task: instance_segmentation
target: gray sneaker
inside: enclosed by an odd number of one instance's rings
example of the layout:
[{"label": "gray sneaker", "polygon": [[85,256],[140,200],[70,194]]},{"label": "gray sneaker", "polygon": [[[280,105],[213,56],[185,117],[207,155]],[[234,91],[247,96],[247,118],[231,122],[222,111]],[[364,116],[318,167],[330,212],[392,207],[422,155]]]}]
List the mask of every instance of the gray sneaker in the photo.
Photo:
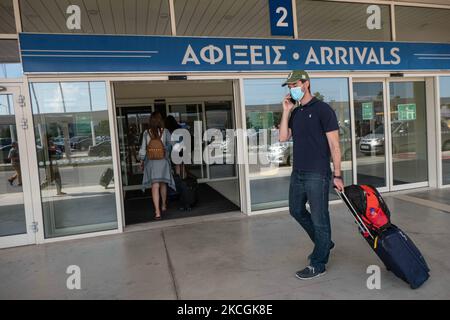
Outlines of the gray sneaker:
[{"label": "gray sneaker", "polygon": [[[335,243],[333,241],[330,246],[330,250],[331,250],[335,247]],[[311,261],[312,253],[307,257],[308,261]]]},{"label": "gray sneaker", "polygon": [[321,272],[317,271],[314,267],[310,266],[307,266],[306,268],[300,271],[296,272],[296,277],[301,280],[308,280],[320,277],[321,276],[326,274],[326,271],[324,270]]}]

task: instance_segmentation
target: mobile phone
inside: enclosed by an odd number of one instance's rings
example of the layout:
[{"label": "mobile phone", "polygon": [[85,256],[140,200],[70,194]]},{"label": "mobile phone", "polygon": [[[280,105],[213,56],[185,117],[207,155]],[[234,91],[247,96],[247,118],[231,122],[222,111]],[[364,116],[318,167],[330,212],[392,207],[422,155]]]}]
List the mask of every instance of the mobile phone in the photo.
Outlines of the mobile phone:
[{"label": "mobile phone", "polygon": [[298,101],[294,100],[291,96],[289,99],[291,102],[292,103],[295,105],[297,102]]}]

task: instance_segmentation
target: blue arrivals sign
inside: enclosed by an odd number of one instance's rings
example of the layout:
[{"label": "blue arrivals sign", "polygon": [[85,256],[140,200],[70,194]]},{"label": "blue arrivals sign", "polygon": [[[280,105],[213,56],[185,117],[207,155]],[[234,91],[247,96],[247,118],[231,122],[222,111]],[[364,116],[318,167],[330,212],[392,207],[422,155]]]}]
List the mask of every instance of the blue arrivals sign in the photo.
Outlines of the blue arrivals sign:
[{"label": "blue arrivals sign", "polygon": [[127,72],[236,72],[259,71],[288,71],[295,69],[334,71],[397,71],[420,70],[450,70],[450,44],[383,42],[372,42],[266,39],[150,36],[69,35],[42,34],[33,34],[21,33],[20,42],[24,73],[58,73]]}]

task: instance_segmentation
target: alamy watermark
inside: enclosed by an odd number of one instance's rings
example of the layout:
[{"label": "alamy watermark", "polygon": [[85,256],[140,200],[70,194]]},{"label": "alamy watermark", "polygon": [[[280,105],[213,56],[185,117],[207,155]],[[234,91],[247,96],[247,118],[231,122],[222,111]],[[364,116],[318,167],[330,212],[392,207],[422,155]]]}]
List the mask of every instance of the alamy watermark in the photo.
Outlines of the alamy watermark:
[{"label": "alamy watermark", "polygon": [[[171,142],[172,146],[170,154],[171,161],[175,164],[232,164],[279,165],[281,157],[285,159],[291,157],[292,149],[292,141],[283,142],[279,142],[279,130],[275,128],[258,130],[252,129],[217,129],[211,128],[203,132],[203,126],[202,121],[195,121],[194,124],[193,136],[188,129],[178,129],[173,132],[171,136]],[[247,154],[237,153],[236,147],[236,141],[247,141]]]},{"label": "alamy watermark", "polygon": [[369,290],[380,290],[381,288],[381,270],[379,266],[377,265],[371,265],[367,267],[366,273],[371,275],[367,278],[366,285]]},{"label": "alamy watermark", "polygon": [[66,281],[66,286],[68,290],[81,290],[81,269],[79,266],[75,265],[71,265],[67,267],[66,272],[69,276]]}]

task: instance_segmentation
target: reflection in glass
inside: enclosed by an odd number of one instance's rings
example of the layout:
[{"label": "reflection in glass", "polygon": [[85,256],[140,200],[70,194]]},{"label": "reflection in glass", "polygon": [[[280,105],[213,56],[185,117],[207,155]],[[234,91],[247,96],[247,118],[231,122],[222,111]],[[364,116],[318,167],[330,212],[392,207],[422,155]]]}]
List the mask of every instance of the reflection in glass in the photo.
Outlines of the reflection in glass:
[{"label": "reflection in glass", "polygon": [[441,122],[440,126],[441,130],[442,156],[442,183],[446,185],[450,184],[450,77],[440,77],[440,106]]},{"label": "reflection in glass", "polygon": [[[188,130],[192,138],[191,143],[191,150],[193,152],[194,144],[194,125],[196,121],[203,121],[203,113],[201,104],[170,104],[168,107],[169,112],[168,115],[172,115],[175,119],[182,129]],[[197,178],[200,179],[207,179],[207,171],[206,164],[195,164],[192,158],[191,165],[189,165],[189,172]],[[197,139],[201,139],[201,137],[197,137]],[[194,153],[192,152],[192,157]]]},{"label": "reflection in glass", "polygon": [[292,141],[281,143],[278,140],[278,127],[281,119],[282,111],[281,102],[283,98],[287,93],[286,89],[281,86],[285,79],[250,79],[244,81],[246,120],[248,139],[248,156],[250,161],[249,170],[251,201],[252,210],[258,210],[288,206],[289,181],[292,169],[291,165],[292,161]]},{"label": "reflection in glass", "polygon": [[22,65],[19,63],[11,63],[1,64],[0,62],[0,78],[19,78],[23,76]]},{"label": "reflection in glass", "polygon": [[63,82],[59,83],[30,83],[31,91],[38,163],[44,220],[44,231],[47,238],[114,229],[117,228],[117,221],[114,188],[112,177],[112,158],[109,122],[106,100],[106,87],[104,82]]},{"label": "reflection in glass", "polygon": [[26,226],[24,202],[21,173],[21,165],[18,140],[16,122],[14,113],[13,96],[10,94],[0,94],[0,237],[27,233]]},{"label": "reflection in glass", "polygon": [[394,185],[401,185],[410,183],[423,182],[428,181],[427,140],[425,81],[409,81],[407,82],[389,82],[390,89],[391,123],[393,174],[393,179]]},{"label": "reflection in glass", "polygon": [[141,145],[143,134],[148,128],[149,121],[151,114],[152,107],[136,109],[127,107],[122,108],[118,108],[119,132],[121,152],[120,151],[123,185],[127,187],[134,186],[142,186],[143,171],[140,165],[140,161],[138,153]]},{"label": "reflection in glass", "polygon": [[386,178],[385,127],[383,86],[383,82],[362,82],[362,83],[353,83],[355,119],[355,124],[357,153],[357,178],[358,184],[368,184],[377,187],[386,187]]},{"label": "reflection in glass", "polygon": [[[282,112],[281,101],[287,93],[287,88],[281,86],[285,79],[250,79],[244,81],[246,119],[248,136],[248,158],[258,160],[256,164],[250,163],[249,168],[252,210],[258,210],[288,206],[288,198],[290,177],[294,160],[292,154],[292,141],[280,143],[278,139],[278,130]],[[342,156],[342,174],[346,184],[350,184],[352,180],[352,153],[348,81],[344,78],[334,78],[324,79],[311,79],[311,90],[313,95],[329,104],[336,112],[340,128],[340,141]],[[330,199],[337,198],[330,183]]]},{"label": "reflection in glass", "polygon": [[234,155],[236,154],[234,143],[234,136],[227,136],[227,130],[234,130],[234,122],[231,101],[225,101],[221,102],[205,102],[205,122],[206,130],[211,129],[219,129],[223,138],[219,146],[214,142],[209,143],[209,145],[215,152],[216,150],[220,153],[216,156],[213,152],[212,156],[216,159],[209,159],[211,162],[216,161],[222,162],[224,164],[215,163],[208,165],[209,175],[210,179],[237,177],[237,175]]}]

